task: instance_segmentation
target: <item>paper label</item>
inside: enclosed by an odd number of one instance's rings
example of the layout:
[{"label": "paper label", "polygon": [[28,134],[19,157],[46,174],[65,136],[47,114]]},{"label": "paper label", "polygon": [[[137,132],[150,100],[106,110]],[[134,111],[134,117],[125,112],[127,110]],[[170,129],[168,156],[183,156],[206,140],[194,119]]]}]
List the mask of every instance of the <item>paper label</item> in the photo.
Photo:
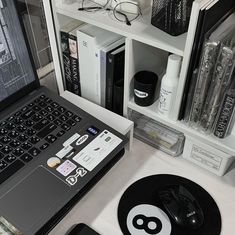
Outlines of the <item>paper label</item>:
[{"label": "paper label", "polygon": [[199,162],[207,166],[208,167],[218,171],[220,169],[222,161],[222,158],[219,156],[205,150],[196,145],[193,145],[192,148],[191,155],[190,157]]},{"label": "paper label", "polygon": [[55,169],[64,176],[68,176],[73,170],[77,168],[77,166],[69,160],[66,160],[65,162],[60,165],[60,166]]},{"label": "paper label", "polygon": [[106,130],[105,130],[101,133],[92,141],[75,156],[74,155],[73,160],[88,170],[91,171],[110,153],[123,141],[118,137]]}]

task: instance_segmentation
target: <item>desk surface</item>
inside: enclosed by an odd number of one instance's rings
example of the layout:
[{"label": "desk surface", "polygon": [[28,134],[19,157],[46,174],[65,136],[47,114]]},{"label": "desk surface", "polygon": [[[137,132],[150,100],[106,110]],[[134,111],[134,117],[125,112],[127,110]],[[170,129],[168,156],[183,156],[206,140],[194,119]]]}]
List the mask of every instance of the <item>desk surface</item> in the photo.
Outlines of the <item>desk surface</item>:
[{"label": "desk surface", "polygon": [[222,219],[222,230],[221,235],[230,235],[234,233],[235,213],[235,167],[232,167],[225,176],[221,177],[215,175],[203,169],[180,157],[175,158],[167,155],[135,139],[134,138],[133,151],[125,153],[124,157],[99,181],[95,187],[84,196],[63,220],[51,231],[49,235],[64,235],[71,226],[77,223],[86,223],[102,235],[122,235],[118,222],[117,215],[117,209],[120,197],[129,185],[139,179],[149,175],[160,174],[175,174],[189,179],[197,183],[206,189],[211,195],[217,203],[221,213]]}]

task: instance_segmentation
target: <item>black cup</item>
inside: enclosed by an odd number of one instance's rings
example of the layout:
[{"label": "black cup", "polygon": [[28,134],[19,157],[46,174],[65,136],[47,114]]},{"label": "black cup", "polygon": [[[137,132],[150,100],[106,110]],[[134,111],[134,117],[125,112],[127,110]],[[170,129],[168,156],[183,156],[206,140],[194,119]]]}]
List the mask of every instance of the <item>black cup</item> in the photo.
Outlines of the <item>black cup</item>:
[{"label": "black cup", "polygon": [[146,71],[140,71],[134,75],[134,99],[135,103],[141,106],[148,106],[152,104],[153,104],[156,87],[158,79],[158,77],[154,72]]}]

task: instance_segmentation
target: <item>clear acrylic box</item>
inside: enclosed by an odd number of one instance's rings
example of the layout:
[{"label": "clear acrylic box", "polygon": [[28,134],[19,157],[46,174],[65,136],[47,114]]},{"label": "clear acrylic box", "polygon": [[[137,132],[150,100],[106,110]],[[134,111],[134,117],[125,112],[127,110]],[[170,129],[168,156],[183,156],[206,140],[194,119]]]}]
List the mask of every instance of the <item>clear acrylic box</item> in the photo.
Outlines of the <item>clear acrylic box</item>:
[{"label": "clear acrylic box", "polygon": [[129,110],[129,119],[130,119],[135,123],[134,132],[134,137],[158,149],[163,151],[172,156],[176,156],[180,155],[183,151],[185,137],[184,134],[178,131],[160,123],[135,111],[131,110]]}]

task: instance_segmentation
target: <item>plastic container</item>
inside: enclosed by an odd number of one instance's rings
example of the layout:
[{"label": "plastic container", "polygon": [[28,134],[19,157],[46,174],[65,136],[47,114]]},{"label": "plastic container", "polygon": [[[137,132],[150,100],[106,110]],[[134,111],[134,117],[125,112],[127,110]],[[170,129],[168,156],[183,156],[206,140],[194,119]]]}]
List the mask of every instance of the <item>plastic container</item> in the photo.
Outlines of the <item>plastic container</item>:
[{"label": "plastic container", "polygon": [[151,24],[160,29],[174,36],[180,35],[188,30],[188,28],[190,17],[192,6],[193,0],[153,0],[152,11]]},{"label": "plastic container", "polygon": [[131,110],[129,112],[129,118],[135,123],[134,134],[135,137],[152,146],[163,151],[172,156],[177,156],[181,154],[183,150],[184,144],[184,138],[185,140],[184,134],[180,132],[162,124],[135,111]]}]

